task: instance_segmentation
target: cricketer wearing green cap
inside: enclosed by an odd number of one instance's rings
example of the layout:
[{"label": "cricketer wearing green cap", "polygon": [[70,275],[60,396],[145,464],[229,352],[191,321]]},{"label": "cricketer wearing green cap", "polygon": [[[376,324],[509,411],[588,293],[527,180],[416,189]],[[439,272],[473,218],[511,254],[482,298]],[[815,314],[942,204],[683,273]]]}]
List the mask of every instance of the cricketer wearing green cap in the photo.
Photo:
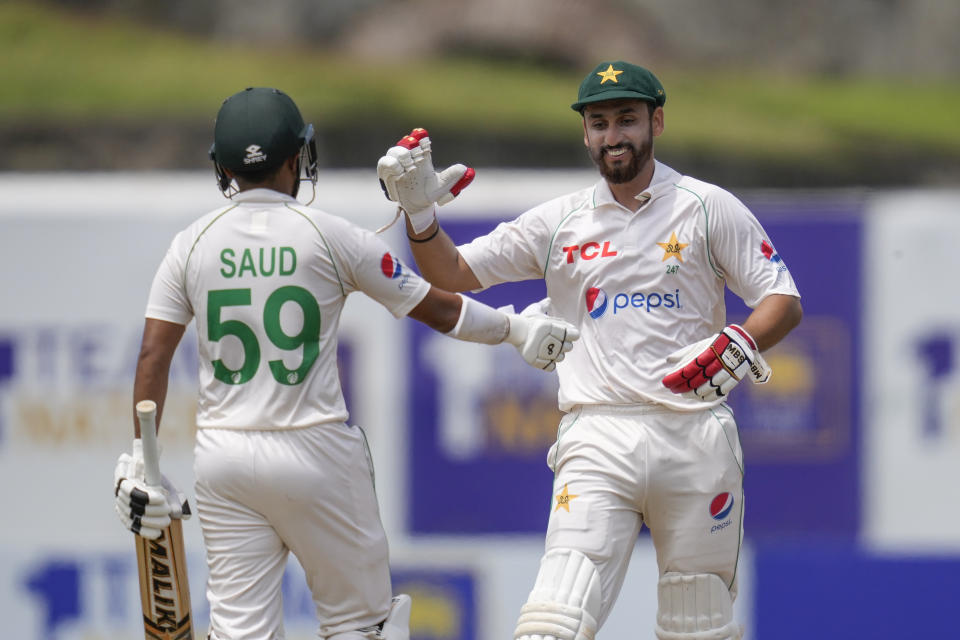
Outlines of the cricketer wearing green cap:
[{"label": "cricketer wearing green cap", "polygon": [[585,78],[579,88],[578,101],[570,107],[581,114],[586,104],[617,99],[640,99],[662,107],[666,100],[665,92],[661,84],[652,72],[642,67],[622,61],[602,62],[590,73]]},{"label": "cricketer wearing green cap", "polygon": [[622,61],[605,61],[597,65],[580,84],[577,101],[570,106],[583,116],[585,144],[594,162],[607,182],[616,200],[625,206],[630,206],[651,182],[655,167],[653,148],[655,138],[663,133],[664,123],[663,106],[667,98],[661,82],[648,69]]},{"label": "cricketer wearing green cap", "polygon": [[[726,189],[681,173],[654,158],[654,140],[664,132],[665,89],[650,70],[624,61],[603,61],[585,75],[572,108],[582,116],[583,141],[600,172],[600,180],[549,199],[515,216],[509,215],[489,233],[458,245],[443,231],[432,207],[427,226],[416,227],[408,214],[409,246],[421,273],[431,284],[453,291],[480,291],[508,281],[543,280],[547,296],[527,309],[565,320],[580,330],[580,339],[556,370],[561,421],[547,459],[554,481],[544,553],[528,599],[521,609],[513,640],[589,640],[599,632],[618,598],[639,531],[649,527],[657,561],[657,616],[637,623],[652,626],[658,640],[740,640],[742,631],[734,616],[743,516],[743,459],[736,420],[726,403],[738,384],[763,384],[771,371],[761,354],[786,336],[803,317],[799,293],[784,260],[770,260],[773,242],[748,208]],[[724,311],[727,290],[753,309],[742,324],[729,324]],[[428,176],[413,175],[409,181],[423,184],[435,171],[430,167]]]}]

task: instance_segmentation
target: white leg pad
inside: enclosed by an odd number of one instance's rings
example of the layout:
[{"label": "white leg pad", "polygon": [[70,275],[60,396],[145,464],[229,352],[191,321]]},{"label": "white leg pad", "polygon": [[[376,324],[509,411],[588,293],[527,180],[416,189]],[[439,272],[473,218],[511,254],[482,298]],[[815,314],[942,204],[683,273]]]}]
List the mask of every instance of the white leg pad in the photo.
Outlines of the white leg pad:
[{"label": "white leg pad", "polygon": [[409,640],[410,635],[409,626],[409,622],[412,602],[410,596],[406,594],[398,594],[392,598],[391,608],[377,636],[377,640]]},{"label": "white leg pad", "polygon": [[586,555],[572,549],[557,549],[549,552],[542,558],[538,576],[527,602],[522,608],[514,636],[515,640],[593,640],[597,630],[596,620],[601,611],[601,593],[598,574],[595,566]]},{"label": "white leg pad", "polygon": [[330,636],[325,640],[409,640],[409,621],[411,609],[411,597],[405,594],[398,594],[392,598],[390,610],[386,619],[379,625],[336,634]]},{"label": "white leg pad", "polygon": [[733,601],[729,590],[720,577],[714,574],[689,574],[667,573],[658,582],[658,612],[655,632],[658,640],[740,640],[742,630],[733,620]]}]

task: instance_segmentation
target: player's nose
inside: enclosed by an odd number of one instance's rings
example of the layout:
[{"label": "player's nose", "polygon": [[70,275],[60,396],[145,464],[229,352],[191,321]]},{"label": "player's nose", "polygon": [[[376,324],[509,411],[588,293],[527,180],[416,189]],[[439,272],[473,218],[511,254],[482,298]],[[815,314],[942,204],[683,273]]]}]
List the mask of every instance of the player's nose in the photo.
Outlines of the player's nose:
[{"label": "player's nose", "polygon": [[611,127],[606,131],[604,132],[603,141],[605,147],[612,148],[620,146],[624,141],[623,133],[615,127]]}]

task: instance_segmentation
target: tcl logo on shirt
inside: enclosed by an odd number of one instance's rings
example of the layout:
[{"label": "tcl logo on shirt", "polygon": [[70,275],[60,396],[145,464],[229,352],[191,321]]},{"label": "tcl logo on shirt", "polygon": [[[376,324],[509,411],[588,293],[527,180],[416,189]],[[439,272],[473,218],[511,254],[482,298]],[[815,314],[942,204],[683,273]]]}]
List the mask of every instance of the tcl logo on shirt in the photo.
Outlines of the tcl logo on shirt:
[{"label": "tcl logo on shirt", "polygon": [[611,248],[611,241],[603,241],[602,244],[598,242],[588,242],[581,245],[574,245],[562,247],[562,251],[566,252],[566,263],[573,264],[577,256],[585,260],[591,260],[600,257],[600,258],[613,257],[618,255],[617,251]]}]

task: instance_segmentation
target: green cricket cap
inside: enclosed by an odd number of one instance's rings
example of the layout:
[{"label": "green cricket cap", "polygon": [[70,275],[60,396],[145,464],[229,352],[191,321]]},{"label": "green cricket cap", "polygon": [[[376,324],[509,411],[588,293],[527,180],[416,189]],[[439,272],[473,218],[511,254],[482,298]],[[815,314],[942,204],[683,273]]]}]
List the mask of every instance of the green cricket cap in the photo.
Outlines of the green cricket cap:
[{"label": "green cricket cap", "polygon": [[281,90],[270,88],[248,88],[231,96],[224,101],[217,115],[214,130],[214,143],[210,150],[211,159],[221,166],[239,173],[269,169],[278,166],[285,160],[298,152],[307,139],[309,126],[305,124],[298,108],[291,98]]},{"label": "green cricket cap", "polygon": [[653,103],[658,106],[663,106],[667,97],[662,85],[652,72],[642,67],[622,61],[605,61],[596,66],[584,79],[579,89],[577,102],[571,105],[572,109],[581,113],[587,104],[616,99],[638,99]]}]

